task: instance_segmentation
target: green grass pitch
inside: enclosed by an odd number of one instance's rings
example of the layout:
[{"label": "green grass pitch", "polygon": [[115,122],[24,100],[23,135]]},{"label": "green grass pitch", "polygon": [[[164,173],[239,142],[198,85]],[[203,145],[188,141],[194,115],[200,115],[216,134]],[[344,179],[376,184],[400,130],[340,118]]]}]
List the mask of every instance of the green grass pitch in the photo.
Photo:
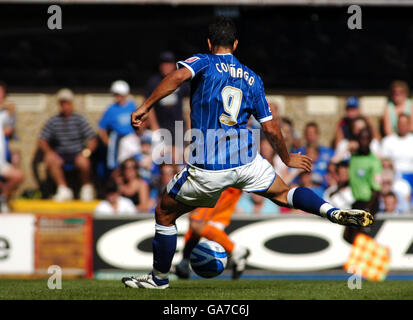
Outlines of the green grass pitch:
[{"label": "green grass pitch", "polygon": [[330,300],[353,299],[361,300],[368,299],[413,299],[413,281],[387,281],[379,283],[374,283],[366,281],[362,281],[362,289],[350,290],[347,286],[347,281],[324,281],[256,280],[181,280],[171,281],[170,288],[163,290],[126,289],[120,281],[106,280],[87,280],[83,279],[71,280],[62,279],[62,290],[50,290],[47,286],[47,279],[35,280],[20,280],[0,279],[0,300],[28,299],[75,300],[167,300],[229,300],[233,299],[246,300],[298,300],[326,299]]}]

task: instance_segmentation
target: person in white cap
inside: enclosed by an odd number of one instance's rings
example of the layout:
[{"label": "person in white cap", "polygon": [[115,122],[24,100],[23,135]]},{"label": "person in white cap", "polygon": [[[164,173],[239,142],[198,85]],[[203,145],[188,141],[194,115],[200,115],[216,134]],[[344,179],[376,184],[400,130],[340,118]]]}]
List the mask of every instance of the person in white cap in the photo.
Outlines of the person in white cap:
[{"label": "person in white cap", "polygon": [[107,109],[98,123],[99,131],[99,135],[104,144],[108,146],[107,159],[107,166],[109,170],[117,169],[119,165],[117,161],[117,152],[119,141],[122,137],[135,132],[130,123],[130,119],[131,113],[135,111],[136,105],[134,101],[129,98],[130,89],[128,83],[122,80],[118,80],[112,83],[110,90],[114,97],[114,101]]},{"label": "person in white cap", "polygon": [[57,186],[57,191],[53,198],[56,201],[65,201],[73,199],[73,191],[69,188],[65,178],[63,165],[72,165],[78,169],[82,184],[80,191],[80,199],[84,201],[91,201],[94,197],[94,190],[90,181],[91,163],[89,158],[91,154],[97,147],[97,141],[95,132],[85,118],[81,115],[73,112],[73,101],[74,97],[73,92],[69,89],[65,88],[58,91],[57,97],[60,107],[60,113],[50,118],[43,128],[39,141],[39,147],[44,153],[44,160],[51,176]]}]

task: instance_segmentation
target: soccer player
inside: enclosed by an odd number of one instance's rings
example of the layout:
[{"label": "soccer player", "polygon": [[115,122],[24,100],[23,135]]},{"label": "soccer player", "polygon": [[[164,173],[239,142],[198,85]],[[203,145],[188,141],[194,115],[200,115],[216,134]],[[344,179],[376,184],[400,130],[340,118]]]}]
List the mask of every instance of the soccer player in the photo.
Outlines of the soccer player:
[{"label": "soccer player", "polygon": [[229,238],[224,230],[230,223],[231,217],[235,210],[236,205],[242,194],[241,190],[230,187],[223,192],[217,202],[214,208],[198,208],[190,213],[190,226],[188,231],[185,235],[185,245],[183,251],[183,258],[179,264],[175,266],[175,272],[179,278],[188,279],[190,274],[189,263],[190,254],[199,241],[201,237],[220,243],[231,258],[232,268],[233,269],[232,276],[233,279],[239,279],[245,268],[246,264],[246,260],[250,253],[248,249],[242,246],[234,244]]},{"label": "soccer player", "polygon": [[155,211],[155,235],[153,241],[153,269],[149,274],[137,277],[126,277],[121,280],[126,287],[139,288],[164,289],[169,287],[168,275],[176,248],[177,232],[175,222],[178,217],[199,207],[214,207],[222,192],[229,187],[261,195],[282,206],[296,208],[326,218],[335,223],[346,225],[367,226],[373,222],[373,217],[365,210],[342,210],[334,207],[319,197],[308,188],[300,187],[291,189],[276,174],[272,165],[258,153],[253,133],[246,129],[248,120],[252,114],[261,124],[262,128],[273,148],[277,150],[283,162],[289,167],[311,171],[311,159],[305,155],[288,153],[280,128],[272,118],[271,111],[266,101],[263,83],[259,76],[245,65],[241,64],[233,54],[238,44],[235,25],[231,20],[225,17],[219,17],[209,26],[208,45],[211,54],[197,54],[186,60],[178,62],[178,69],[166,76],[155,90],[131,116],[131,124],[137,130],[148,117],[148,113],[156,102],[175,91],[184,81],[191,80],[191,116],[192,151],[187,166],[170,181]]}]

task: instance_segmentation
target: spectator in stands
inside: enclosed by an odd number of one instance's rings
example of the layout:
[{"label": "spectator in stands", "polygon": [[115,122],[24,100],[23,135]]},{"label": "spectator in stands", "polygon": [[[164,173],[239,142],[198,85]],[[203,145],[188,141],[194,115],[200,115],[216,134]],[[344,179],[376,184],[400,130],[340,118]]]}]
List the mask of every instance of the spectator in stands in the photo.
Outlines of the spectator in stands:
[{"label": "spectator in stands", "polygon": [[[312,173],[319,176],[323,186],[326,187],[327,185],[326,177],[329,163],[334,154],[334,150],[328,147],[324,146],[320,144],[319,139],[320,134],[318,125],[314,122],[310,122],[306,124],[304,131],[305,144],[303,147],[293,150],[293,153],[301,152],[303,154],[309,155],[313,162],[313,168]],[[310,149],[311,157],[309,154],[309,149]]]},{"label": "spectator in stands", "polygon": [[114,215],[118,214],[125,215],[134,215],[138,213],[136,208],[133,202],[129,199],[121,196],[117,183],[112,179],[110,179],[105,186],[105,200],[101,201],[96,207],[94,211],[94,215]]},{"label": "spectator in stands", "polygon": [[122,196],[132,200],[138,211],[143,212],[148,212],[154,207],[155,203],[154,199],[150,199],[150,189],[148,183],[143,179],[139,177],[138,172],[138,164],[136,160],[132,158],[123,161],[120,168],[119,190]]},{"label": "spectator in stands", "polygon": [[390,87],[390,96],[389,101],[384,111],[383,122],[383,127],[384,135],[387,136],[398,133],[398,119],[400,115],[404,114],[408,116],[409,120],[409,131],[413,131],[413,122],[412,101],[409,97],[409,88],[408,84],[404,81],[395,80],[397,81],[393,81]]},{"label": "spectator in stands", "polygon": [[397,194],[400,194],[409,204],[412,198],[412,188],[409,183],[409,182],[402,178],[400,174],[396,174],[394,169],[392,160],[388,158],[383,158],[382,161],[383,174],[382,181],[385,181],[387,179],[392,182],[391,189],[393,191]]},{"label": "spectator in stands", "polygon": [[336,207],[345,208],[351,208],[353,203],[355,202],[351,189],[349,185],[349,173],[348,162],[343,161],[339,163],[335,166],[337,180],[337,184],[326,189],[324,193],[324,199]]},{"label": "spectator in stands", "polygon": [[44,159],[47,168],[52,178],[57,186],[57,191],[53,198],[56,201],[64,201],[73,199],[73,191],[69,188],[64,175],[64,166],[73,166],[79,170],[81,182],[82,186],[80,190],[80,199],[84,201],[91,201],[94,197],[94,190],[90,181],[91,167],[90,156],[97,146],[97,142],[96,135],[89,123],[84,117],[74,112],[73,107],[74,93],[69,89],[65,88],[58,91],[57,98],[60,108],[60,113],[50,118],[43,128],[39,140],[39,147],[44,153]]},{"label": "spectator in stands", "polygon": [[365,121],[368,126],[372,129],[373,136],[375,139],[379,139],[378,133],[373,128],[372,124],[368,118],[361,115],[358,97],[352,96],[347,99],[346,104],[346,112],[344,117],[340,119],[337,125],[334,141],[334,146],[337,150],[339,143],[343,140],[350,140],[354,139],[354,135],[352,133],[352,124],[356,119],[361,118]]},{"label": "spectator in stands", "polygon": [[[160,128],[169,130],[172,135],[172,141],[175,142],[175,122],[185,120],[185,124],[184,128],[189,129],[189,115],[183,114],[183,99],[189,95],[189,83],[185,83],[175,91],[175,92],[161,100],[152,108],[149,114],[149,119],[150,127],[153,131]],[[161,53],[159,61],[159,67],[158,72],[151,77],[148,82],[146,88],[145,97],[149,97],[153,91],[163,79],[167,75],[176,70],[176,61],[175,56],[171,51],[166,51]]]},{"label": "spectator in stands", "polygon": [[[349,179],[350,185],[355,201],[352,206],[353,209],[360,209],[368,211],[374,216],[379,211],[379,198],[381,187],[380,183],[382,170],[380,159],[373,154],[370,149],[370,146],[372,138],[372,132],[368,128],[364,128],[359,133],[357,137],[357,148],[353,153],[350,160]],[[358,232],[361,232],[360,228],[346,227],[344,234],[344,239],[350,243],[353,243],[353,241]],[[368,228],[367,230],[362,232],[368,232]]]},{"label": "spectator in stands", "polygon": [[136,103],[128,98],[130,90],[128,83],[122,80],[118,80],[113,82],[110,90],[114,97],[114,101],[107,109],[104,113],[98,124],[99,130],[99,135],[104,144],[107,146],[107,166],[110,171],[118,168],[119,164],[117,160],[117,152],[120,139],[127,135],[135,132],[130,124],[130,116],[132,112],[136,110]]},{"label": "spectator in stands", "polygon": [[382,200],[384,204],[383,209],[381,212],[390,213],[405,213],[398,205],[398,199],[394,192],[388,192],[382,196]]},{"label": "spectator in stands", "polygon": [[7,161],[7,148],[5,136],[7,131],[10,125],[9,112],[0,112],[0,176],[3,181],[1,182],[0,205],[0,212],[8,212],[9,210],[7,203],[13,191],[15,191],[18,187],[24,180],[24,175],[22,170],[16,166]]},{"label": "spectator in stands", "polygon": [[346,105],[346,112],[344,117],[340,119],[337,125],[334,142],[335,148],[341,140],[345,139],[350,140],[351,124],[352,120],[360,116],[361,115],[359,107],[359,102],[357,97],[352,96],[347,98]]},{"label": "spectator in stands", "polygon": [[381,152],[383,157],[392,159],[396,174],[400,174],[402,178],[408,181],[413,188],[413,135],[410,131],[410,116],[404,114],[400,114],[398,119],[397,132],[385,137],[382,141],[382,147]]},{"label": "spectator in stands", "polygon": [[9,143],[10,139],[14,137],[16,127],[15,104],[7,100],[7,87],[6,82],[0,81],[0,113],[7,113],[8,118],[7,123],[5,123],[3,128],[6,144],[6,157],[7,161],[12,162],[12,154],[9,147]]},{"label": "spectator in stands", "polygon": [[[293,122],[289,119],[284,117],[280,119],[281,125],[280,126],[287,148],[290,153],[295,149],[300,148],[300,140],[298,136],[293,127]],[[297,176],[299,172],[295,168],[291,169],[286,166],[281,159],[277,153],[273,162],[275,170],[280,176],[287,184],[291,181]]]},{"label": "spectator in stands", "polygon": [[157,190],[159,182],[160,176],[160,170],[159,166],[155,161],[154,157],[152,155],[152,145],[153,141],[152,137],[155,135],[147,135],[143,134],[140,138],[141,146],[141,154],[136,158],[138,162],[139,172],[139,176],[142,178],[150,185],[151,189],[155,189]]},{"label": "spectator in stands", "polygon": [[398,189],[394,179],[394,175],[392,171],[388,169],[384,169],[381,176],[381,186],[380,209],[381,212],[386,212],[386,205],[385,200],[386,202],[385,196],[391,193],[396,197],[396,211],[399,213],[407,212],[410,207],[409,202],[404,196]]},{"label": "spectator in stands", "polygon": [[380,142],[374,137],[374,133],[372,128],[369,124],[365,117],[360,116],[355,118],[351,121],[350,130],[350,139],[342,139],[337,146],[335,150],[335,153],[332,159],[332,163],[337,163],[343,161],[347,161],[350,159],[351,153],[358,149],[359,145],[358,146],[357,138],[362,129],[368,129],[373,137],[370,145],[370,149],[376,156],[380,156]]}]

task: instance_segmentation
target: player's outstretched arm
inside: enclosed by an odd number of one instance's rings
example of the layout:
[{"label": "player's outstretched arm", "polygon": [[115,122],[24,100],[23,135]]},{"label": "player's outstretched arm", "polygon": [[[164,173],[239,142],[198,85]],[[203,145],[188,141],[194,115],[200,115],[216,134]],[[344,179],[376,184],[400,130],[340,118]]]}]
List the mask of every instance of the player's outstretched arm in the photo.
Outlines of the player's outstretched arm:
[{"label": "player's outstretched arm", "polygon": [[281,159],[288,167],[302,169],[308,172],[311,171],[312,163],[311,159],[307,156],[299,154],[289,154],[280,128],[274,120],[270,120],[262,123],[262,127],[265,134],[271,145],[274,149],[279,155]]},{"label": "player's outstretched arm", "polygon": [[134,111],[131,116],[131,125],[137,130],[148,117],[150,110],[154,104],[163,98],[172,93],[184,82],[192,77],[192,74],[190,70],[186,68],[181,68],[171,73],[165,77],[152,93],[143,103],[143,104]]}]

